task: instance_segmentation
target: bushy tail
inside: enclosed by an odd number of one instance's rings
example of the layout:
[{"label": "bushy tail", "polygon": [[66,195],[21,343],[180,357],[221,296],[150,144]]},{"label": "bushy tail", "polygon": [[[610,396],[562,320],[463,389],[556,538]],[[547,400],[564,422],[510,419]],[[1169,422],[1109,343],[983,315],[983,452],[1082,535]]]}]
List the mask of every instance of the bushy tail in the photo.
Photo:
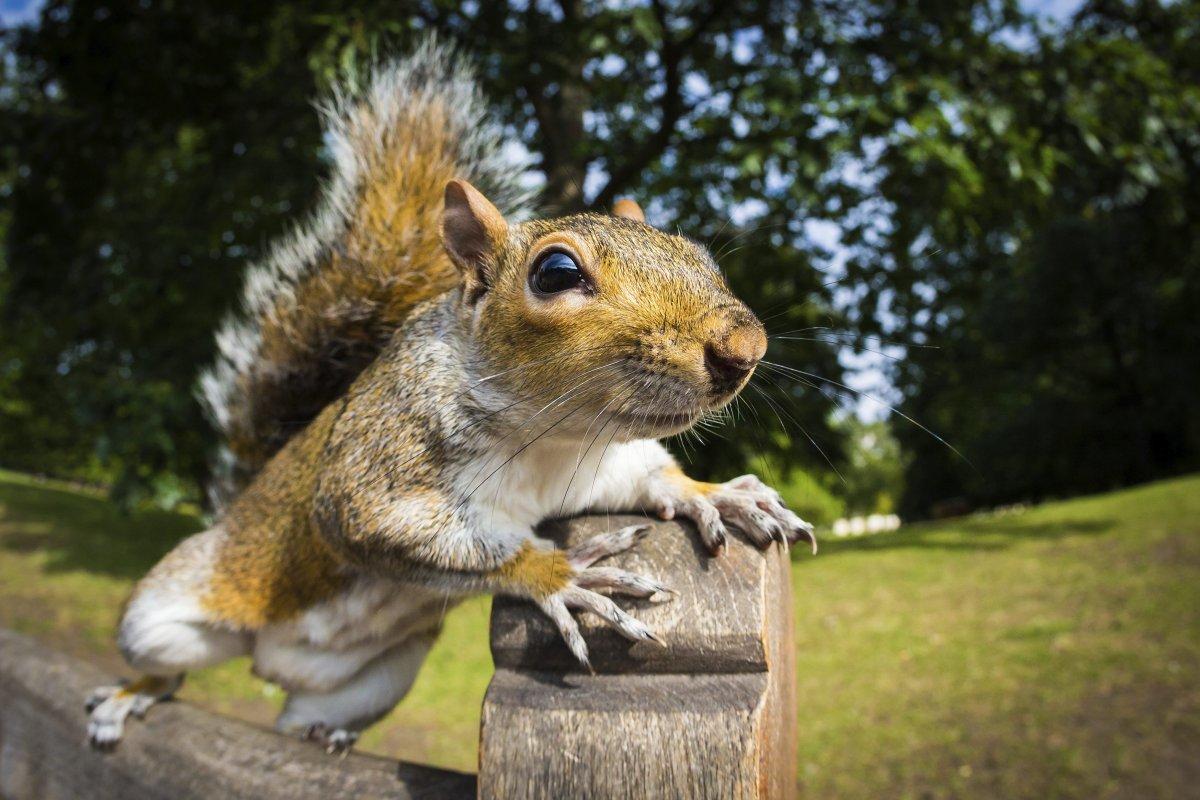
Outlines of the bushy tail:
[{"label": "bushy tail", "polygon": [[508,215],[527,217],[530,195],[520,148],[508,148],[465,62],[450,49],[429,39],[409,56],[374,68],[364,80],[347,79],[321,108],[334,168],[314,217],[275,245],[263,262],[252,267],[246,277],[241,308],[224,322],[217,333],[218,359],[201,377],[198,396],[225,441],[210,494],[218,508],[232,498],[284,443],[345,391],[353,379],[371,362],[414,305],[455,285],[457,274],[439,244],[439,220],[445,183],[460,176],[475,184]]}]

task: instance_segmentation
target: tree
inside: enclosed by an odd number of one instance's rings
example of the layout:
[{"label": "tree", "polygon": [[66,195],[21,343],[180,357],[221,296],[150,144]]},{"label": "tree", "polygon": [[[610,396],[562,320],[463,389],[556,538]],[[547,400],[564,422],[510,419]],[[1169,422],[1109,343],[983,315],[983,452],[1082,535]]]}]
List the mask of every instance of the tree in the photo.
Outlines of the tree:
[{"label": "tree", "polygon": [[920,515],[939,499],[961,497],[980,505],[1105,489],[1197,467],[1200,462],[1199,422],[1193,398],[1200,380],[1197,350],[1181,345],[1200,334],[1190,309],[1200,301],[1197,171],[1200,121],[1200,5],[1100,2],[1086,5],[1062,31],[1034,27],[1015,45],[993,36],[974,49],[947,48],[939,37],[926,38],[936,53],[911,53],[915,63],[948,58],[953,66],[940,76],[921,65],[919,74],[891,74],[891,85],[933,80],[936,102],[914,109],[883,136],[874,162],[879,190],[890,206],[875,243],[864,243],[847,267],[866,290],[858,302],[859,319],[911,347],[892,371],[904,412],[942,436],[954,449],[915,426],[897,425],[901,442],[911,455],[904,512]]},{"label": "tree", "polygon": [[9,32],[6,41],[15,65],[5,86],[10,181],[5,188],[11,219],[6,238],[6,282],[2,309],[10,399],[0,440],[5,463],[29,469],[76,472],[98,464],[116,479],[117,494],[137,493],[174,475],[192,481],[203,472],[205,428],[190,392],[196,368],[212,355],[210,330],[235,293],[244,260],[308,201],[316,187],[314,165],[321,141],[308,101],[315,87],[308,64],[292,54],[304,47],[304,32],[272,23],[289,18],[283,11],[265,19],[245,6],[218,14],[186,4],[90,3],[48,3],[36,28]]},{"label": "tree", "polygon": [[844,483],[840,488],[845,499],[846,513],[851,515],[886,514],[894,512],[903,492],[904,458],[889,421],[864,422],[854,415],[846,415],[837,422],[847,436],[849,453],[845,465],[839,470]]},{"label": "tree", "polygon": [[[798,240],[801,208],[817,197],[786,178],[807,117],[779,118],[779,143],[760,122],[776,90],[799,98],[805,77],[776,69],[802,53],[777,28],[789,5],[616,6],[579,3],[409,3],[400,8],[308,1],[235,7],[203,3],[59,0],[46,5],[37,26],[6,32],[6,207],[9,212],[0,312],[6,328],[0,458],[11,466],[114,478],[119,493],[134,497],[156,486],[193,485],[203,477],[208,434],[190,392],[195,372],[212,357],[211,329],[235,296],[244,264],[311,203],[321,169],[321,141],[309,102],[345,65],[407,43],[433,28],[478,56],[486,87],[540,162],[552,212],[603,206],[621,193],[648,200],[652,220],[712,243],[733,283],[780,330],[812,326],[831,313],[812,250]],[[794,378],[775,371],[749,397],[750,413],[795,418],[834,455],[838,450],[824,421],[825,400],[796,393]],[[823,463],[804,439],[735,437],[724,446],[691,451],[703,472],[740,466],[759,448],[805,464]],[[782,348],[771,359],[806,371],[837,374],[834,344],[816,341],[803,348]],[[770,59],[744,57],[742,40],[762,53],[777,49]]]}]

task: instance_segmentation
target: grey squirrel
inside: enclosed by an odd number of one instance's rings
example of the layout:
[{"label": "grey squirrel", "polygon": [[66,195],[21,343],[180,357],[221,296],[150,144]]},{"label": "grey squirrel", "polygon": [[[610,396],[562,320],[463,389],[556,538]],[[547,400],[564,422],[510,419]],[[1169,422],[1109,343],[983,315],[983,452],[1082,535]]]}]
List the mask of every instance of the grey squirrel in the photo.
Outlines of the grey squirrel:
[{"label": "grey squirrel", "polygon": [[89,740],[101,748],[118,742],[126,719],[176,691],[185,671],[250,654],[257,674],[289,692],[276,727],[342,750],[404,697],[438,631],[446,606],[474,592],[504,593],[530,599],[552,620],[577,660],[587,666],[587,648],[570,610],[588,610],[631,639],[655,641],[654,633],[611,600],[608,593],[665,599],[670,590],[651,578],[594,563],[635,545],[642,528],[622,528],[564,552],[533,532],[545,518],[601,510],[635,510],[691,518],[710,553],[720,553],[730,523],[760,546],[813,538],[812,528],[785,507],[777,493],[749,474],[720,485],[689,480],[657,439],[680,432],[729,402],[745,384],[767,345],[763,326],[730,290],[705,247],[650,227],[633,201],[619,201],[612,215],[582,214],[551,220],[532,220],[520,164],[514,164],[463,59],[430,40],[406,58],[376,68],[367,81],[337,90],[324,112],[335,164],[319,210],[247,274],[243,307],[218,333],[219,361],[202,379],[203,400],[226,445],[214,499],[223,506],[215,525],[181,542],[137,584],[119,622],[118,648],[142,677],[127,685],[98,688],[89,700]]}]

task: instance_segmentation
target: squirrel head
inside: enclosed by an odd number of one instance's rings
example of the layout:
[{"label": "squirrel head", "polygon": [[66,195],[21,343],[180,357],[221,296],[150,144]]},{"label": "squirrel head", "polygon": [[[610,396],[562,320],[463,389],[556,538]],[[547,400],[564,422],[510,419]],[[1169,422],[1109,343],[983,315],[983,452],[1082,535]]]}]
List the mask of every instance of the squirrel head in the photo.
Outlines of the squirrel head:
[{"label": "squirrel head", "polygon": [[446,187],[442,231],[444,247],[461,274],[463,319],[469,330],[484,377],[524,414],[540,409],[557,433],[580,435],[607,427],[618,438],[645,438],[669,435],[687,429],[705,413],[725,406],[745,386],[768,344],[761,322],[731,291],[710,253],[696,242],[647,226],[640,208],[631,200],[617,201],[611,217],[592,213],[510,224],[489,200],[467,182],[455,179]]}]

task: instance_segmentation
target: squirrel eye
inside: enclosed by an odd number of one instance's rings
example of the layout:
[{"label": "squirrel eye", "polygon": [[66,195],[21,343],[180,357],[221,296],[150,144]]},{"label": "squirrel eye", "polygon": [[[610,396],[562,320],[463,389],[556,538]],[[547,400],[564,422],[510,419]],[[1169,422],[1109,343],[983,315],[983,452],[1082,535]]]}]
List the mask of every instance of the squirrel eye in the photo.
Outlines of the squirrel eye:
[{"label": "squirrel eye", "polygon": [[536,264],[530,278],[532,288],[539,294],[554,294],[577,287],[584,282],[584,275],[578,264],[572,256],[562,251],[551,251],[540,258]]}]

